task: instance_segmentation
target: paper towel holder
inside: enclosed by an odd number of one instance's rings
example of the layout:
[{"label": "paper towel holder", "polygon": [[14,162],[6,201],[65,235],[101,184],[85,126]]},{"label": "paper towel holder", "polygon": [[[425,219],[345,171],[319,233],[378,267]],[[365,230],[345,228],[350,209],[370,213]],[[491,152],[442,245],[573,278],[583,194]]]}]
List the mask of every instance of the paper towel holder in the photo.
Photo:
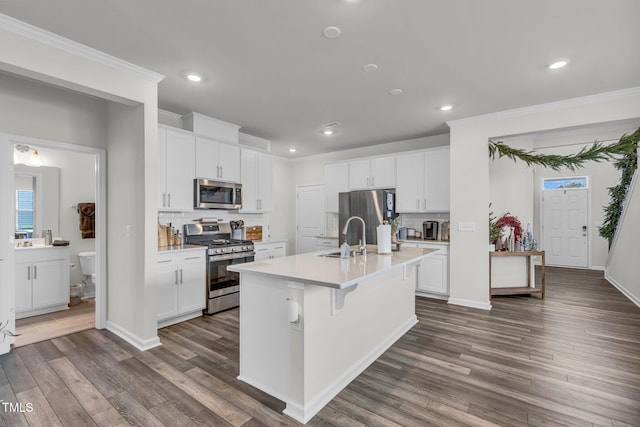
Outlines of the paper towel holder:
[{"label": "paper towel holder", "polygon": [[287,312],[287,320],[295,326],[298,326],[300,320],[299,305],[295,299],[287,298],[288,305]]}]

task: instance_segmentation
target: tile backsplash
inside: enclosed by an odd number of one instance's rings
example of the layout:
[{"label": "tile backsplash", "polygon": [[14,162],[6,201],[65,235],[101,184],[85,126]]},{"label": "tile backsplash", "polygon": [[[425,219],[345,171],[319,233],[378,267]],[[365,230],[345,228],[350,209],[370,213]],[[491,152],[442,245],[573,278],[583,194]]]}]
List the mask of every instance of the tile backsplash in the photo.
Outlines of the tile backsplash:
[{"label": "tile backsplash", "polygon": [[[422,230],[424,221],[433,220],[440,222],[449,221],[450,216],[448,212],[444,213],[426,213],[404,214],[400,214],[400,223],[402,227],[413,228],[417,230]],[[335,236],[339,234],[339,221],[338,214],[334,213],[326,213],[326,230],[325,234],[329,236]]]}]

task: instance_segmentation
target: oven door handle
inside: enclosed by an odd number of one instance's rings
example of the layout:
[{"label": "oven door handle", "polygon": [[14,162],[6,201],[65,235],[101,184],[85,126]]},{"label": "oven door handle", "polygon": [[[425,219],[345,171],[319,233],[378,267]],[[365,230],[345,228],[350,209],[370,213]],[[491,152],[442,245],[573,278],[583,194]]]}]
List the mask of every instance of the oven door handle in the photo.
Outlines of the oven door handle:
[{"label": "oven door handle", "polygon": [[252,251],[250,252],[244,252],[236,253],[225,255],[217,255],[209,256],[209,261],[210,263],[220,261],[235,259],[250,257],[254,256],[256,252]]}]

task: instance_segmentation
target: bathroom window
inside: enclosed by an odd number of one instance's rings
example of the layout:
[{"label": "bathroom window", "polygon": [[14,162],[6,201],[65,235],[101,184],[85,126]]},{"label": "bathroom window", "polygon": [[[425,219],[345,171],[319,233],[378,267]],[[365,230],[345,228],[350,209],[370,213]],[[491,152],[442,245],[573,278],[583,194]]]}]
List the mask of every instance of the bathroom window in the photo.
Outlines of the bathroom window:
[{"label": "bathroom window", "polygon": [[34,217],[33,202],[33,190],[16,190],[16,232],[26,233],[26,237],[30,237],[33,232]]}]

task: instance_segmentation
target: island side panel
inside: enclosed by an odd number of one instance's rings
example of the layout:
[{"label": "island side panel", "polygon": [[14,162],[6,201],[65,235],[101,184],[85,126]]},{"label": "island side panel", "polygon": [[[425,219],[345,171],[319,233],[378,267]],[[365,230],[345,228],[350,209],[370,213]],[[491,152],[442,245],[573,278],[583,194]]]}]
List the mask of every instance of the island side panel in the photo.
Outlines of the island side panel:
[{"label": "island side panel", "polygon": [[271,278],[250,273],[240,273],[241,290],[240,295],[240,372],[239,379],[279,399],[286,401],[289,395],[290,335],[291,324],[287,321],[287,305],[288,291],[287,282],[281,279]]},{"label": "island side panel", "polygon": [[[393,269],[381,275],[363,281],[352,291],[345,296],[343,308],[333,314],[331,308],[331,293],[342,291],[311,285],[305,285],[303,302],[301,331],[295,331],[291,342],[292,346],[291,357],[299,360],[291,361],[291,388],[285,413],[304,423],[309,420],[396,341],[418,322],[415,313],[415,291],[417,283],[417,264]],[[303,360],[302,366],[298,365],[301,356]],[[303,375],[298,374],[303,368]]]}]

